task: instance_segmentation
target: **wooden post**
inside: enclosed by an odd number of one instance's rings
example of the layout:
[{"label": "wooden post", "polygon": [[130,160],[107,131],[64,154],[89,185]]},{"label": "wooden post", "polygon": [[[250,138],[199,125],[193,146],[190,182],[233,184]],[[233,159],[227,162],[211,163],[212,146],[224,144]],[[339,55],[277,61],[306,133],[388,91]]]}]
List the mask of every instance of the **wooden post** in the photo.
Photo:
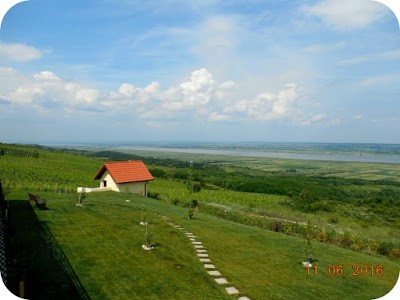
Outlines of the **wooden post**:
[{"label": "wooden post", "polygon": [[21,281],[19,284],[19,296],[20,298],[24,298],[24,281]]},{"label": "wooden post", "polygon": [[6,207],[5,212],[5,218],[7,224],[8,221],[8,210]]}]

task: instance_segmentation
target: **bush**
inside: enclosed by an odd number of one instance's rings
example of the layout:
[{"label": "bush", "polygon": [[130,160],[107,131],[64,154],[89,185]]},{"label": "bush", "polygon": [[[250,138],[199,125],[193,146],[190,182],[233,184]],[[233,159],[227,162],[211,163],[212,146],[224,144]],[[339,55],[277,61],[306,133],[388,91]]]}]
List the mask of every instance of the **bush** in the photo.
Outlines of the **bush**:
[{"label": "bush", "polygon": [[171,204],[176,205],[174,206],[178,206],[180,204],[180,200],[176,198],[174,199],[172,199]]},{"label": "bush", "polygon": [[312,211],[312,207],[311,205],[315,202],[319,201],[320,200],[318,196],[312,191],[307,190],[303,190],[298,196],[294,198],[295,201],[297,206],[302,210],[306,212],[310,212]]},{"label": "bush", "polygon": [[378,253],[384,255],[389,255],[390,253],[394,248],[394,244],[391,242],[383,241],[378,248]]},{"label": "bush", "polygon": [[332,223],[336,224],[339,223],[339,218],[336,216],[330,216],[328,219],[329,222]]},{"label": "bush", "polygon": [[375,253],[377,252],[379,247],[379,243],[376,240],[372,239],[368,239],[368,248],[370,252]]},{"label": "bush", "polygon": [[389,254],[389,255],[392,260],[396,260],[400,258],[400,254],[398,249],[392,249],[392,250]]},{"label": "bush", "polygon": [[150,173],[155,177],[160,178],[168,178],[168,176],[164,170],[162,169],[155,168],[151,168],[150,170],[149,168]]},{"label": "bush", "polygon": [[339,241],[340,245],[347,247],[349,247],[350,246],[352,242],[351,238],[352,238],[350,233],[349,231],[345,231],[343,234],[342,232],[339,238]]},{"label": "bush", "polygon": [[329,201],[317,201],[310,204],[310,211],[316,212],[317,211],[321,211],[330,212],[334,211],[334,207],[333,207],[331,202]]},{"label": "bush", "polygon": [[351,249],[356,251],[360,251],[361,250],[365,247],[365,243],[364,242],[361,238],[360,233],[357,233],[351,237]]}]

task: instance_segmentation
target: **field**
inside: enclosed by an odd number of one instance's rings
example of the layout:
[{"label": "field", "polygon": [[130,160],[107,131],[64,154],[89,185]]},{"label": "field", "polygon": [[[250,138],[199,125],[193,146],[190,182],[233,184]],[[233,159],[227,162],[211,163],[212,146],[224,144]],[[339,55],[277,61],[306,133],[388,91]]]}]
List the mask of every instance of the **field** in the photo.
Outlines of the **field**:
[{"label": "field", "polygon": [[[346,178],[359,178],[369,180],[388,180],[400,182],[400,164],[373,163],[353,162],[319,161],[308,161],[304,160],[267,158],[241,157],[218,155],[198,154],[154,151],[122,150],[117,149],[121,152],[146,157],[156,157],[161,159],[166,158],[186,161],[205,162],[222,166],[229,166],[244,167],[256,170],[271,172],[281,172],[293,169],[303,174],[308,175],[335,176]],[[96,150],[114,150],[106,147],[106,149],[99,148]]]},{"label": "field", "polygon": [[[157,153],[157,157],[113,152],[57,150],[44,147],[0,144],[0,150],[5,149],[0,158],[0,177],[6,197],[10,199],[10,217],[14,232],[11,238],[17,260],[17,276],[32,278],[26,288],[36,297],[44,291],[36,288],[43,281],[49,286],[43,299],[52,299],[59,287],[48,283],[55,277],[57,282],[65,282],[59,292],[67,295],[82,294],[82,288],[93,298],[146,298],[153,299],[180,290],[182,299],[196,292],[196,299],[223,299],[227,297],[224,289],[209,278],[193,254],[193,250],[186,240],[155,213],[164,214],[201,237],[218,269],[245,295],[253,299],[264,299],[267,294],[276,299],[295,299],[296,293],[310,299],[330,294],[328,299],[343,298],[353,290],[360,291],[354,299],[369,299],[386,293],[394,284],[395,270],[399,270],[398,250],[400,246],[400,184],[395,180],[360,180],[363,171],[384,172],[385,167],[394,179],[400,175],[397,165],[301,161],[231,157],[195,156],[194,170],[189,178],[189,161],[194,159],[191,155],[176,157],[166,153]],[[149,196],[155,199],[135,197],[131,203],[126,203],[124,195],[112,193],[89,194],[81,209],[74,206],[77,201],[76,186],[95,187],[99,184],[92,179],[104,161],[142,159],[156,179],[149,183]],[[328,267],[341,265],[352,274],[352,265],[383,266],[389,277],[365,276],[320,276],[304,276],[304,270],[299,264],[304,257],[303,248],[307,219],[313,224],[313,240],[315,264],[327,274]],[[144,242],[143,227],[138,225],[142,203],[147,205],[157,255],[147,260],[140,246]],[[49,210],[33,209],[27,200],[27,190],[48,200]],[[53,257],[43,233],[30,230],[36,226],[55,237],[54,247],[62,252]],[[199,201],[194,220],[187,220],[188,205],[192,199]],[[346,170],[355,176],[333,176],[324,172],[328,170]],[[66,257],[71,267],[58,266],[58,255]],[[21,250],[35,244],[40,245],[39,249]],[[45,264],[46,275],[36,275]],[[175,270],[176,265],[191,266]],[[131,282],[136,282],[138,287],[130,288]],[[338,293],[335,286],[341,286],[342,292]],[[191,193],[188,188],[189,183],[193,189]]]},{"label": "field", "polygon": [[[397,278],[400,265],[386,258],[359,253],[331,245],[314,242],[315,263],[318,267],[318,275],[308,275],[300,263],[303,257],[303,239],[238,224],[195,212],[195,219],[189,220],[186,216],[186,209],[169,205],[155,200],[134,197],[130,203],[126,203],[124,195],[112,193],[88,194],[82,208],[75,207],[77,195],[48,192],[40,195],[48,200],[49,210],[33,209],[41,223],[46,223],[62,249],[90,297],[94,299],[124,299],[128,298],[153,299],[161,298],[168,299],[229,299],[225,291],[207,275],[203,266],[196,258],[195,252],[190,242],[182,232],[167,224],[158,214],[166,215],[172,220],[195,234],[203,243],[216,267],[230,283],[251,299],[318,299],[322,297],[329,299],[348,299],[350,294],[352,299],[368,299],[380,297],[388,292],[393,286]],[[142,251],[141,246],[144,242],[144,227],[139,225],[141,204],[146,205],[153,235],[154,251]],[[383,275],[353,276],[353,265],[373,267],[383,266]],[[329,265],[336,266],[342,265],[345,273],[341,276],[328,274]],[[25,193],[17,192],[10,195],[11,202],[26,199]],[[177,264],[183,268],[177,269]]]}]

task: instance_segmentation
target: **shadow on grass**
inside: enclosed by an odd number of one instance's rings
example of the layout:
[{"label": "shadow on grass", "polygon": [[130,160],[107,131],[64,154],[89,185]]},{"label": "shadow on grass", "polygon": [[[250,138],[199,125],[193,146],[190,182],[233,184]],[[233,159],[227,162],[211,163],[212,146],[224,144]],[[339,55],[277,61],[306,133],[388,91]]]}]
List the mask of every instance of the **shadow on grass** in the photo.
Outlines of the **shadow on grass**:
[{"label": "shadow on grass", "polygon": [[25,281],[25,298],[32,299],[76,299],[89,298],[83,289],[69,273],[65,265],[64,257],[61,256],[57,248],[58,245],[54,245],[55,240],[48,231],[44,229],[46,225],[38,219],[33,207],[31,205],[28,200],[10,200],[9,243],[11,258],[11,275],[13,284],[10,288],[13,293],[18,295],[18,286],[20,281]]}]

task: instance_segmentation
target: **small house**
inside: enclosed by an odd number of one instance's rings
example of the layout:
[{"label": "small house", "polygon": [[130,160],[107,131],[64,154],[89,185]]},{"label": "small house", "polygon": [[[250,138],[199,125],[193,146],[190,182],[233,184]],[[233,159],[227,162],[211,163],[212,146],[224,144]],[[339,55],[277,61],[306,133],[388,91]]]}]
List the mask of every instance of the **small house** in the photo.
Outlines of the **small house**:
[{"label": "small house", "polygon": [[94,180],[100,180],[100,188],[109,188],[113,191],[125,193],[127,191],[132,194],[136,194],[147,197],[147,185],[149,180],[155,180],[142,161],[122,161],[118,162],[105,162],[94,178]]}]

